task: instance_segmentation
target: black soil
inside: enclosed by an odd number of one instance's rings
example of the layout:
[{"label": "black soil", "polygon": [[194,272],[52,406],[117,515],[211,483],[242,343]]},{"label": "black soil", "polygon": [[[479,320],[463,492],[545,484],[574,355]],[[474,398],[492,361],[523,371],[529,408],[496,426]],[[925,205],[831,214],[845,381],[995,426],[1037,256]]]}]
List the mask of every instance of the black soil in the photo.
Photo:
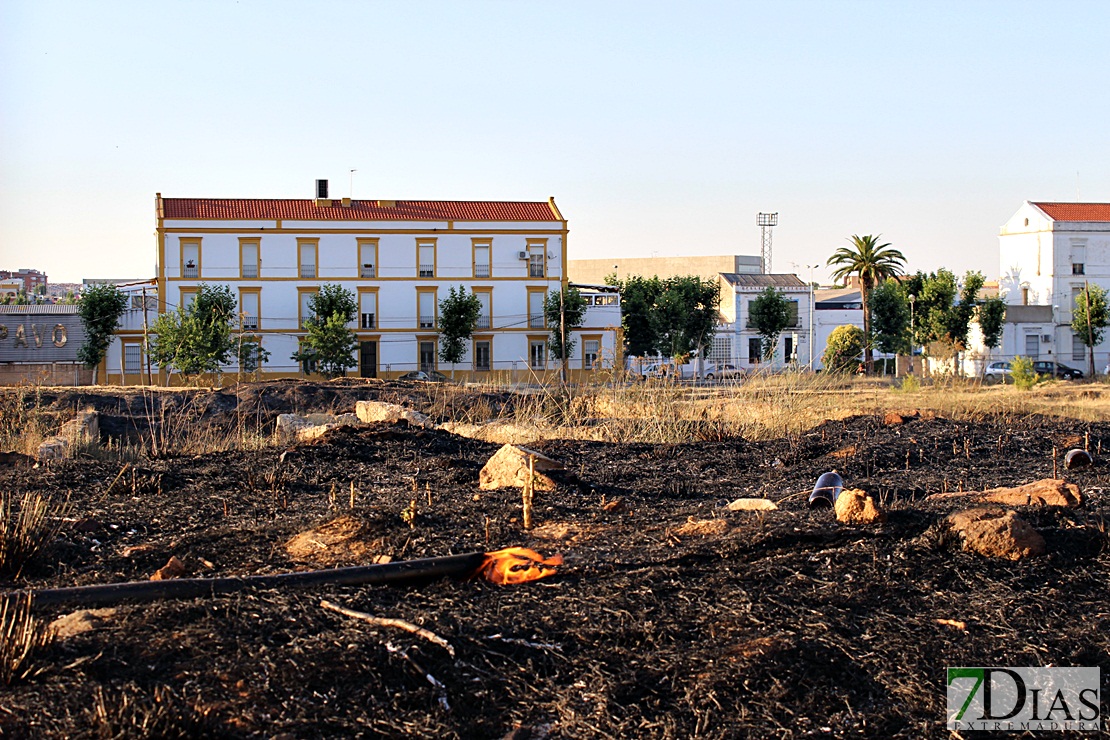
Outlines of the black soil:
[{"label": "black soil", "polygon": [[[325,586],[120,605],[99,629],[57,642],[34,656],[43,673],[0,688],[0,734],[13,737],[676,737],[942,737],[945,732],[945,666],[1102,666],[1104,718],[1110,678],[1110,462],[1110,424],[1000,417],[976,423],[924,418],[861,417],[825,424],[797,438],[766,442],[723,439],[668,445],[557,441],[535,446],[565,464],[557,492],[536,494],[536,531],[522,529],[520,491],[478,492],[478,472],[499,446],[402,424],[337,430],[313,444],[186,456],[138,457],[121,474],[122,462],[86,456],[35,467],[0,467],[0,484],[15,495],[34,490],[69,499],[71,508],[55,548],[17,577],[0,576],[4,591],[144,580],[176,555],[194,577],[272,574],[315,567],[290,558],[283,545],[293,535],[345,514],[359,519],[378,553],[400,560],[521,546],[567,558],[557,576],[513,587],[450,578],[407,587]],[[962,551],[939,523],[961,503],[925,501],[927,494],[1015,485],[1050,477],[1067,449],[1086,444],[1096,456],[1094,467],[1066,473],[1087,498],[1079,509],[1039,508],[1021,512],[1047,540],[1048,554],[1015,562],[990,560]],[[438,399],[413,385],[286,383],[168,399],[214,429],[251,418],[268,434],[277,411],[351,411],[356,398],[392,399],[437,413]],[[154,411],[149,395],[60,393],[35,399],[60,410],[95,405],[103,414],[104,441],[141,438],[173,416]],[[869,527],[840,526],[829,510],[808,510],[805,499],[818,475],[833,468],[889,508],[887,523]],[[322,598],[366,613],[413,622],[449,641],[457,654],[407,632],[367,624],[320,608]],[[729,512],[723,505],[741,496],[767,496],[781,507],[771,513]],[[679,531],[690,519],[724,521],[700,534]],[[54,605],[37,610],[48,621],[79,608]],[[509,395],[481,399],[489,407],[513,403]],[[937,621],[965,621],[966,630]]]}]

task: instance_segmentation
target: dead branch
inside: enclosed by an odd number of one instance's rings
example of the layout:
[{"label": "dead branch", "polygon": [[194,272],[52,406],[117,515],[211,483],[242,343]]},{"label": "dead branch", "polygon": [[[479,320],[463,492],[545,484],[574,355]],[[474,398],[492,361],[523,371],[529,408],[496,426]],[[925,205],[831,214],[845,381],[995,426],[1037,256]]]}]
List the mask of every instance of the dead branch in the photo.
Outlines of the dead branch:
[{"label": "dead branch", "polygon": [[379,617],[337,605],[327,600],[322,600],[320,606],[328,610],[356,619],[363,621],[375,626],[397,628],[419,636],[444,648],[453,659],[455,656],[455,651],[452,645],[445,639],[426,629],[400,619]]}]

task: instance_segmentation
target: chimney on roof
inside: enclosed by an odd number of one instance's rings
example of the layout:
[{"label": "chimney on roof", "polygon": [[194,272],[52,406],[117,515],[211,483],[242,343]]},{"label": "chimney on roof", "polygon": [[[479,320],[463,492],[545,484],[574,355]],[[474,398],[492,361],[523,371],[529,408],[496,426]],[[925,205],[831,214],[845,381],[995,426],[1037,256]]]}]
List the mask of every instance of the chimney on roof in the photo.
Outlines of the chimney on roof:
[{"label": "chimney on roof", "polygon": [[332,204],[330,199],[328,199],[328,180],[324,179],[316,179],[316,194],[315,205],[318,207],[330,207]]},{"label": "chimney on roof", "polygon": [[396,200],[378,200],[376,205],[380,208],[387,209],[391,209],[396,207]]}]

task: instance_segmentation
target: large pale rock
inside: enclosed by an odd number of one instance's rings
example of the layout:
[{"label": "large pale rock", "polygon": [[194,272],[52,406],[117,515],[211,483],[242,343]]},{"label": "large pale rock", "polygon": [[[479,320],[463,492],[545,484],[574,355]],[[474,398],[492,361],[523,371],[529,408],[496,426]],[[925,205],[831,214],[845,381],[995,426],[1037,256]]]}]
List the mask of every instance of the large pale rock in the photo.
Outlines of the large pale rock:
[{"label": "large pale rock", "polygon": [[739,498],[728,504],[727,508],[732,511],[772,511],[778,509],[777,505],[768,499],[764,498]]},{"label": "large pale rock", "polygon": [[372,540],[364,523],[353,516],[342,516],[289,538],[285,545],[286,551],[293,560],[326,566],[362,564],[375,553],[380,551],[383,543],[379,540]]},{"label": "large pale rock", "polygon": [[440,429],[456,435],[488,442],[504,444],[522,444],[533,443],[544,438],[544,431],[536,427],[523,426],[515,423],[498,421],[485,424],[471,424],[456,422],[447,422],[439,426]]},{"label": "large pale rock", "polygon": [[1078,486],[1062,479],[1044,479],[1013,488],[1002,487],[983,491],[953,492],[930,495],[928,499],[966,498],[976,502],[993,503],[1011,506],[1026,506],[1030,505],[1043,506],[1077,507],[1082,505],[1083,498]]},{"label": "large pale rock", "polygon": [[505,487],[523,488],[528,481],[529,469],[529,457],[533,457],[535,474],[534,489],[542,491],[555,491],[556,485],[553,479],[544,472],[563,469],[562,464],[535,451],[507,443],[489,459],[479,474],[480,490],[494,490]]},{"label": "large pale rock", "polygon": [[63,424],[59,435],[72,443],[81,443],[85,444],[99,442],[99,426],[98,413],[94,411],[86,411],[78,414],[76,418]]},{"label": "large pale rock", "polygon": [[330,430],[342,426],[356,426],[361,423],[358,417],[351,413],[337,415],[325,414],[318,414],[300,415],[288,413],[278,415],[276,428],[277,434],[285,438],[293,438],[301,442],[308,442],[317,439]]},{"label": "large pale rock", "polygon": [[396,404],[377,401],[357,401],[355,412],[358,419],[366,423],[373,423],[380,422],[395,423],[401,420],[405,420],[414,425],[424,427],[433,426],[426,415]]},{"label": "large pale rock", "polygon": [[1044,554],[1046,547],[1045,540],[1029,523],[1019,517],[1014,511],[995,507],[979,507],[950,514],[945,523],[961,537],[964,549],[984,556],[1015,561],[1030,556]]},{"label": "large pale rock", "polygon": [[849,489],[841,492],[833,503],[837,519],[842,523],[854,525],[864,525],[884,522],[886,518],[885,512],[879,508],[870,495],[859,489]]},{"label": "large pale rock", "polygon": [[61,459],[66,457],[70,445],[68,441],[62,437],[58,436],[54,436],[46,439],[39,445],[37,452],[37,459],[44,460]]}]

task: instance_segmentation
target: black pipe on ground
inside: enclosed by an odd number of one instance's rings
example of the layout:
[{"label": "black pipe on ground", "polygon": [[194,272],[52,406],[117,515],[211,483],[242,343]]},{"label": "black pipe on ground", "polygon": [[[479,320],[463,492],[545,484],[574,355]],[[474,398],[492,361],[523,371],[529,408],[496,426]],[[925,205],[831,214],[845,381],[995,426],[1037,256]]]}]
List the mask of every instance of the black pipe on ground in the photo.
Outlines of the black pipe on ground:
[{"label": "black pipe on ground", "polygon": [[[487,557],[484,552],[462,554],[363,566],[355,566],[323,570],[237,577],[193,578],[130,582],[37,590],[30,591],[34,606],[47,606],[61,604],[103,605],[126,601],[147,602],[168,599],[203,597],[252,589],[285,588],[304,588],[321,585],[397,585],[446,577],[467,578],[481,567]],[[1,594],[1,600],[29,592],[21,591]]]}]

